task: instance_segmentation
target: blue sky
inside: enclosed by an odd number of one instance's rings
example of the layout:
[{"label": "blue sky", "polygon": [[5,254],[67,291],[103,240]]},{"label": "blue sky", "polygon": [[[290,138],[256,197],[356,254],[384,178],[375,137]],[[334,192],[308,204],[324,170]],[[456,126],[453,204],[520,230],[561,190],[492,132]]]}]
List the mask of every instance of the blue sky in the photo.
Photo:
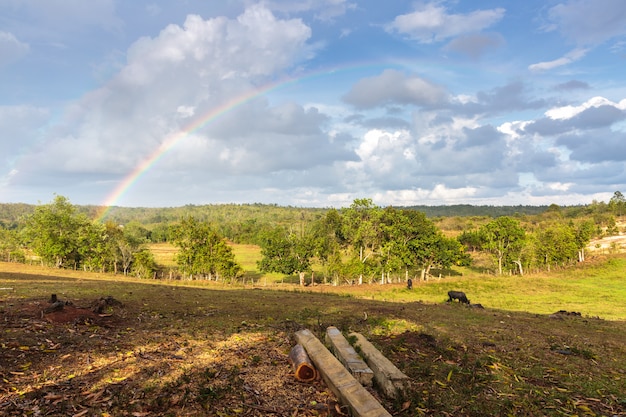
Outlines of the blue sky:
[{"label": "blue sky", "polygon": [[0,0],[0,202],[48,203],[56,194],[68,197],[72,203],[162,207],[216,203],[267,203],[311,207],[347,206],[356,198],[372,198],[377,205],[454,204],[498,205],[583,204],[609,200],[615,191],[626,191],[626,2],[619,0],[436,1],[278,0],[170,1],[73,0]]}]

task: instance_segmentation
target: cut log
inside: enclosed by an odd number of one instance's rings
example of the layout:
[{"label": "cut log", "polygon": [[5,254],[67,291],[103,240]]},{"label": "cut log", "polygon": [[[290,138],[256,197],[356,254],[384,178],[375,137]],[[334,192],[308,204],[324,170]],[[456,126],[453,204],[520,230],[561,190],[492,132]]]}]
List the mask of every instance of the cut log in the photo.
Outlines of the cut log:
[{"label": "cut log", "polygon": [[355,345],[359,348],[362,355],[369,366],[373,370],[375,380],[380,388],[387,397],[395,399],[400,398],[405,394],[409,387],[410,382],[410,378],[403,373],[364,337],[358,333],[351,333],[350,336],[356,339]]},{"label": "cut log", "polygon": [[349,343],[340,331],[334,326],[327,327],[326,336],[326,342],[330,349],[346,368],[362,385],[371,387],[373,384],[373,372]]},{"label": "cut log", "polygon": [[310,331],[305,329],[295,333],[296,341],[303,346],[322,377],[331,390],[343,404],[348,406],[353,417],[391,417],[391,414],[385,410],[382,406],[344,367],[321,342]]},{"label": "cut log", "polygon": [[299,381],[306,382],[314,381],[317,377],[317,372],[308,355],[302,345],[298,344],[291,349],[289,356],[289,359],[294,368],[294,375]]}]

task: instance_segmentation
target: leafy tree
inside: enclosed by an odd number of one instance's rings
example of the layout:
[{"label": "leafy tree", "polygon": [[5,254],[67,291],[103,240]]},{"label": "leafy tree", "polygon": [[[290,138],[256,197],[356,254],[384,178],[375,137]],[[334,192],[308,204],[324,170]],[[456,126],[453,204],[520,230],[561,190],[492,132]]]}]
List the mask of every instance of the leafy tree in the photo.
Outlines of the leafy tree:
[{"label": "leafy tree", "polygon": [[83,269],[91,271],[99,271],[104,272],[106,268],[107,254],[108,256],[106,240],[105,226],[99,223],[89,223],[79,230],[78,239],[78,252],[79,252]]},{"label": "leafy tree", "polygon": [[467,250],[472,252],[482,250],[483,238],[479,230],[466,230],[461,233],[457,238],[457,239]]},{"label": "leafy tree", "polygon": [[25,258],[25,254],[21,247],[19,236],[16,230],[12,230],[0,229],[0,259],[1,259],[7,262],[23,262]]},{"label": "leafy tree", "polygon": [[616,216],[621,217],[624,213],[626,209],[626,197],[620,191],[616,191],[612,197],[609,202],[609,208]]},{"label": "leafy tree", "polygon": [[151,251],[146,248],[144,248],[135,253],[133,266],[132,267],[132,273],[140,278],[147,278],[152,277],[157,268],[154,256]]},{"label": "leafy tree", "polygon": [[561,223],[556,223],[543,227],[537,234],[537,247],[536,245],[537,256],[550,271],[551,265],[561,265],[576,259],[578,254],[578,246],[576,241],[576,237],[574,229],[568,225]]},{"label": "leafy tree", "polygon": [[313,253],[324,269],[324,274],[325,280],[329,275],[333,275],[338,279],[338,274],[341,268],[341,248],[345,241],[342,232],[342,218],[339,212],[335,209],[330,209],[325,215],[313,223],[311,232],[309,237],[312,241],[313,245]]},{"label": "leafy tree", "polygon": [[575,235],[576,244],[578,251],[578,262],[585,262],[585,248],[589,243],[596,232],[596,228],[594,223],[590,220],[581,221],[576,228],[572,223],[571,227],[574,228],[575,227]]},{"label": "leafy tree", "polygon": [[315,246],[312,239],[305,235],[299,236],[295,233],[279,227],[267,232],[262,236],[261,247],[262,259],[257,263],[261,272],[275,272],[287,275],[291,275],[295,273],[299,274],[300,285],[305,285],[305,273],[311,269],[311,260],[315,250]]},{"label": "leafy tree", "polygon": [[344,218],[342,233],[350,241],[352,249],[352,257],[358,259],[358,262],[349,262],[356,268],[352,271],[359,276],[359,284],[363,284],[363,276],[367,274],[371,274],[377,263],[374,258],[379,255],[382,247],[383,241],[382,231],[380,227],[380,223],[381,209],[373,204],[372,199],[355,199],[352,205],[342,213]]},{"label": "leafy tree", "polygon": [[191,217],[183,219],[179,224],[172,227],[171,236],[173,240],[173,244],[179,248],[176,258],[177,263],[182,272],[191,276],[199,275],[218,280],[220,276],[226,279],[232,279],[241,276],[242,268],[235,260],[232,249],[221,235],[206,222],[200,222]]},{"label": "leafy tree", "polygon": [[513,264],[521,265],[521,255],[525,242],[526,237],[525,232],[519,221],[506,216],[502,216],[492,221],[483,226],[479,230],[483,240],[482,248],[493,255],[497,264],[497,271],[500,276],[503,272],[503,268],[511,266]]},{"label": "leafy tree", "polygon": [[71,266],[76,267],[80,260],[79,250],[81,230],[90,227],[90,222],[85,215],[78,213],[76,209],[67,198],[57,195],[52,203],[36,207],[35,212],[26,219],[24,232],[27,240],[35,254],[39,256],[43,262],[54,266],[58,268]]},{"label": "leafy tree", "polygon": [[121,235],[117,233],[116,238],[118,259],[121,261],[122,270],[124,275],[128,274],[135,259],[135,254],[141,251],[142,247],[145,242],[145,238],[142,233],[136,233],[139,231],[134,228],[129,228],[123,227]]}]

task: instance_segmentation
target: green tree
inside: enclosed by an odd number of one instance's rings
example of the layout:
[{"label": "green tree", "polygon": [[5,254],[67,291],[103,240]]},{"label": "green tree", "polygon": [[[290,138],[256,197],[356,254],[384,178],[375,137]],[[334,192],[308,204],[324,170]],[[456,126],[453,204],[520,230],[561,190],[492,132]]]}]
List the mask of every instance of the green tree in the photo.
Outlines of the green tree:
[{"label": "green tree", "polygon": [[0,259],[1,259],[7,262],[23,262],[25,259],[25,255],[20,243],[19,236],[16,230],[12,230],[0,229]]},{"label": "green tree", "polygon": [[342,266],[341,248],[345,241],[342,232],[342,224],[343,220],[339,212],[335,209],[330,209],[326,214],[313,223],[309,237],[312,241],[313,245],[313,253],[323,268],[325,281],[328,276],[333,276],[336,283],[339,272]]},{"label": "green tree", "polygon": [[27,241],[34,253],[40,257],[43,263],[52,265],[58,268],[67,267],[77,267],[80,261],[80,237],[83,229],[90,227],[90,222],[85,215],[78,213],[76,209],[67,198],[57,195],[52,203],[36,207],[34,213],[26,218],[24,233]]},{"label": "green tree", "polygon": [[134,261],[132,267],[132,273],[136,276],[140,278],[148,278],[152,277],[157,269],[157,266],[155,261],[154,256],[150,250],[146,248],[143,248],[136,253],[135,252]]},{"label": "green tree", "polygon": [[578,247],[575,232],[573,228],[563,223],[554,223],[541,228],[536,235],[537,245],[536,243],[537,258],[550,270],[551,265],[562,265],[576,259],[578,255]]},{"label": "green tree", "polygon": [[493,220],[480,228],[480,233],[483,241],[482,248],[493,255],[497,265],[497,274],[502,275],[504,267],[509,267],[515,264],[519,267],[522,265],[521,256],[524,246],[526,238],[526,234],[519,221],[506,216]]},{"label": "green tree", "polygon": [[107,253],[108,255],[106,241],[105,226],[99,223],[89,223],[79,230],[78,239],[78,249],[80,256],[82,266],[84,270],[104,272],[106,267]]},{"label": "green tree", "polygon": [[220,277],[224,279],[232,279],[240,277],[243,271],[241,267],[236,261],[231,247],[227,244],[226,239],[222,236],[207,222],[200,222],[191,217],[187,217],[178,224],[173,226],[171,234],[172,242],[179,250],[176,256],[177,263],[182,273],[187,274],[193,279],[194,275],[206,277],[210,280],[214,278],[218,281]]},{"label": "green tree", "polygon": [[616,191],[612,197],[609,202],[609,209],[618,217],[622,216],[626,210],[626,197],[620,191]]},{"label": "green tree", "polygon": [[595,234],[597,229],[593,221],[589,220],[584,220],[575,227],[572,223],[571,227],[575,229],[575,236],[576,244],[578,251],[578,262],[585,262],[585,249]]},{"label": "green tree", "polygon": [[381,252],[383,241],[383,232],[381,229],[380,219],[382,211],[378,206],[374,205],[371,199],[355,199],[352,205],[342,213],[344,218],[342,234],[347,238],[351,245],[352,251],[351,255],[352,259],[349,263],[353,268],[352,273],[359,275],[359,284],[363,284],[363,276],[372,274],[380,261],[374,258],[382,253]]},{"label": "green tree", "polygon": [[313,240],[308,236],[303,234],[299,235],[284,228],[278,227],[266,232],[261,239],[261,249],[262,259],[257,263],[261,272],[275,272],[290,275],[297,273],[299,275],[300,285],[305,285],[305,273],[311,270],[311,259],[314,255],[315,247]]}]

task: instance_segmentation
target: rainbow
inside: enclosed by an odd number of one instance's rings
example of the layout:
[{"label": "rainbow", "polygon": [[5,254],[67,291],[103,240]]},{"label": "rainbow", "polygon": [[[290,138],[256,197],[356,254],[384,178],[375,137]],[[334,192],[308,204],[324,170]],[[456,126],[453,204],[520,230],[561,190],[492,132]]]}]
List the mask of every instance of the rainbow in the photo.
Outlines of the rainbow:
[{"label": "rainbow", "polygon": [[215,107],[196,119],[182,130],[166,138],[159,147],[138,164],[115,188],[106,198],[96,216],[94,220],[101,222],[117,202],[132,186],[140,177],[152,167],[170,150],[179,142],[187,136],[232,110],[256,98],[283,87],[308,79],[319,77],[357,67],[381,67],[381,62],[373,64],[359,65],[352,64],[348,66],[321,70],[309,73],[302,76],[290,78],[268,84],[235,97]]},{"label": "rainbow", "polygon": [[201,117],[196,118],[193,122],[178,132],[167,137],[156,150],[149,155],[134,168],[115,188],[107,197],[103,203],[101,209],[96,216],[95,220],[101,222],[120,198],[124,195],[139,178],[152,167],[170,150],[179,142],[187,136],[232,110],[254,99],[280,87],[296,82],[301,78],[295,78],[284,81],[272,83],[233,98],[210,110]]},{"label": "rainbow", "polygon": [[178,132],[167,137],[159,147],[136,166],[115,188],[107,197],[103,203],[95,219],[101,222],[117,202],[141,176],[157,163],[163,156],[185,137],[232,110],[256,98],[283,87],[294,84],[303,80],[308,80],[354,69],[410,68],[406,63],[399,60],[391,62],[380,61],[345,65],[340,67],[327,68],[302,75],[270,83],[231,99],[213,108]]}]

